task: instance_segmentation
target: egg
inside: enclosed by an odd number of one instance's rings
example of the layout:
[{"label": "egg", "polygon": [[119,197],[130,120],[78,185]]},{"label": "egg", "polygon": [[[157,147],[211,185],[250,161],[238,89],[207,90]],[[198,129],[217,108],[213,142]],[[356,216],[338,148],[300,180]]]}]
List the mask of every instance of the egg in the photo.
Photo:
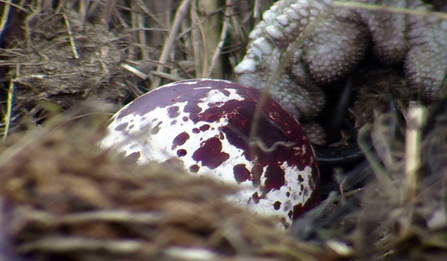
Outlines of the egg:
[{"label": "egg", "polygon": [[[259,119],[253,122],[262,93],[254,88],[224,80],[204,79],[180,81],[162,86],[139,97],[121,109],[112,117],[106,137],[101,141],[101,146],[124,153],[127,159],[138,164],[154,161],[180,164],[180,167],[194,175],[211,177],[223,182],[240,186],[240,192],[227,199],[238,205],[262,215],[277,216],[284,227],[289,227],[296,218],[319,202],[320,176],[314,151],[298,121],[269,96],[259,111]],[[255,132],[251,131],[255,123]]]}]

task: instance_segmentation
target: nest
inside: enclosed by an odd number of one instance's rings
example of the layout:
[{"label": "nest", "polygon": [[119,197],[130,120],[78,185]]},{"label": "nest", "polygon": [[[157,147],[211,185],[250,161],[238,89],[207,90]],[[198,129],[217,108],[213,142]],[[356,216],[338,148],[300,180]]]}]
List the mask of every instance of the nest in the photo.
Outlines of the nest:
[{"label": "nest", "polygon": [[[283,230],[276,228],[272,220],[257,216],[226,201],[225,196],[237,192],[236,188],[222,184],[210,179],[195,176],[155,163],[137,166],[116,153],[100,149],[97,144],[104,135],[107,115],[98,113],[93,116],[66,115],[54,117],[45,128],[38,128],[25,135],[15,135],[1,146],[0,167],[1,222],[0,231],[2,242],[1,259],[14,261],[19,256],[37,260],[231,260],[301,260],[318,254],[317,248],[295,240]],[[335,255],[333,251],[326,251],[326,256]]]}]

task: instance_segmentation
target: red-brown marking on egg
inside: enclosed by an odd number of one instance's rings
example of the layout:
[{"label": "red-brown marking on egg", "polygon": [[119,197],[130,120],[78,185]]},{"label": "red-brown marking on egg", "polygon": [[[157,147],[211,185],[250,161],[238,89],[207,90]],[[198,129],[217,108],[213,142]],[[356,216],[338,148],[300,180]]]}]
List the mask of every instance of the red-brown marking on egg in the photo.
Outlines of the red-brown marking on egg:
[{"label": "red-brown marking on egg", "polygon": [[130,162],[131,163],[136,163],[138,160],[141,154],[139,153],[141,152],[134,152],[132,153],[127,156],[126,155],[126,160]]},{"label": "red-brown marking on egg", "polygon": [[121,124],[115,128],[115,131],[121,131],[125,129],[126,127],[127,129],[128,123],[124,123],[122,124]]},{"label": "red-brown marking on egg", "polygon": [[267,169],[265,174],[264,174],[266,179],[265,184],[263,190],[264,193],[267,193],[272,190],[276,189],[280,189],[285,183],[285,174],[283,169],[279,166],[274,164],[271,164],[267,166]]},{"label": "red-brown marking on egg", "polygon": [[225,96],[229,97],[230,96],[230,92],[227,90],[223,90],[221,91]]},{"label": "red-brown marking on egg", "polygon": [[177,106],[172,106],[167,109],[169,119],[170,118],[175,118],[180,114],[179,109],[179,107]]},{"label": "red-brown marking on egg", "polygon": [[204,132],[205,131],[209,130],[210,129],[210,125],[206,124],[205,124],[203,125],[199,128],[199,129]]},{"label": "red-brown marking on egg", "polygon": [[189,171],[193,173],[197,173],[200,169],[200,168],[197,164],[193,164],[195,165],[191,165],[189,168]]},{"label": "red-brown marking on egg", "polygon": [[258,204],[261,198],[256,191],[252,196],[253,201],[257,204],[257,202]]},{"label": "red-brown marking on egg", "polygon": [[181,133],[175,137],[172,143],[171,149],[174,150],[177,146],[181,146],[181,145],[185,144],[185,143],[190,137],[188,133],[187,132],[183,132]]},{"label": "red-brown marking on egg", "polygon": [[198,162],[202,162],[202,165],[207,167],[211,169],[214,169],[221,165],[224,161],[228,160],[229,156],[228,154],[222,151],[222,145],[221,141],[217,138],[214,137],[202,142],[201,147],[193,153],[192,158]]},{"label": "red-brown marking on egg", "polygon": [[177,151],[177,155],[178,157],[182,157],[186,155],[187,153],[188,152],[184,149],[180,149],[178,150]]},{"label": "red-brown marking on egg", "polygon": [[273,204],[273,206],[275,210],[279,210],[281,206],[281,202],[277,201]]},{"label": "red-brown marking on egg", "polygon": [[246,168],[245,164],[239,164],[233,167],[233,171],[235,179],[237,182],[239,184],[243,182],[251,179],[250,171]]}]

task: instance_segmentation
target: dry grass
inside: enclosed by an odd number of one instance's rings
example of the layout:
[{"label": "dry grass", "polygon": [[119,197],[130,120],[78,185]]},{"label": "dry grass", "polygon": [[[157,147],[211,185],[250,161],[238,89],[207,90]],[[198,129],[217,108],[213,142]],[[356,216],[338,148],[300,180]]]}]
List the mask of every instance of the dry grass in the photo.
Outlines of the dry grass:
[{"label": "dry grass", "polygon": [[45,102],[51,102],[66,110],[86,99],[95,98],[118,104],[129,101],[149,90],[165,83],[183,79],[208,77],[219,78],[231,78],[232,69],[243,55],[248,33],[259,18],[254,17],[269,6],[272,1],[256,1],[255,11],[252,2],[227,0],[224,4],[218,1],[121,1],[117,0],[107,1],[66,0],[57,2],[48,1],[12,3],[8,2],[1,4],[3,10],[0,28],[4,48],[0,49],[0,68],[5,74],[4,81],[8,82],[9,88],[4,93],[11,96],[6,101],[4,134],[20,125],[20,119],[30,118],[38,122],[47,115],[38,104]]},{"label": "dry grass", "polygon": [[113,152],[100,149],[97,144],[104,135],[108,116],[97,112],[97,106],[73,113],[53,116],[44,128],[36,128],[25,134],[14,134],[0,147],[0,187],[1,211],[0,236],[7,247],[0,251],[0,259],[5,260],[15,260],[20,256],[38,260],[243,260],[336,260],[341,256],[329,248],[323,248],[300,242],[287,235],[286,231],[277,229],[273,221],[257,216],[226,201],[224,197],[235,192],[236,188],[218,183],[210,179],[190,175],[157,163],[137,166]]}]

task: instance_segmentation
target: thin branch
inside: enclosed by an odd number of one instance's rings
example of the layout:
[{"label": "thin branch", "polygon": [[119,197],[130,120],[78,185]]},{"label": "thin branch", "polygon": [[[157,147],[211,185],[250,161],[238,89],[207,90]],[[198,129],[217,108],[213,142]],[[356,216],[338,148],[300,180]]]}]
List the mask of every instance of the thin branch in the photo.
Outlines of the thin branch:
[{"label": "thin branch", "polygon": [[[147,45],[146,32],[143,30],[139,30],[138,33],[138,38],[137,38],[140,45],[145,46]],[[145,17],[141,14],[136,14],[137,18],[138,28],[145,28]],[[141,58],[142,60],[146,60],[150,59],[149,53],[144,49],[140,49],[141,54]]]},{"label": "thin branch", "polygon": [[407,185],[407,192],[406,199],[408,203],[414,202],[416,196],[418,177],[418,173],[421,167],[422,163],[421,154],[422,130],[425,125],[427,118],[427,111],[425,107],[418,105],[409,106],[408,114],[408,118],[406,134],[405,151],[405,170]]},{"label": "thin branch", "polygon": [[15,85],[14,81],[12,80],[10,80],[9,88],[8,90],[7,103],[5,119],[5,125],[3,139],[6,139],[7,135],[8,137],[9,128],[10,130],[12,112],[14,95]]},{"label": "thin branch", "polygon": [[[183,0],[179,8],[176,13],[170,34],[163,48],[162,53],[159,59],[160,65],[157,66],[156,73],[163,73],[165,69],[164,64],[167,62],[168,58],[172,51],[174,44],[180,25],[186,14],[190,4],[191,0]],[[160,81],[160,77],[154,77],[151,87],[153,89],[159,86]]]},{"label": "thin branch", "polygon": [[232,0],[226,0],[225,16],[222,27],[221,31],[220,40],[217,46],[213,56],[211,60],[210,68],[209,69],[205,76],[206,77],[210,77],[211,74],[217,63],[220,62],[220,57],[224,43],[225,43],[229,27],[229,23],[230,11],[230,7],[233,3],[232,4]]},{"label": "thin branch", "polygon": [[80,58],[73,35],[72,28],[71,30],[71,25],[65,13],[62,14],[66,25],[69,38],[70,43],[74,58],[77,59],[79,59]]},{"label": "thin branch", "polygon": [[114,12],[114,11],[116,4],[116,0],[108,0],[106,5],[105,6],[104,14],[103,19],[103,23],[106,25],[108,25],[111,19]]},{"label": "thin branch", "polygon": [[[11,6],[22,11],[27,13],[31,13],[30,11],[17,4],[11,2],[11,0],[0,0],[0,2],[1,2],[8,6],[7,8],[9,8]],[[2,18],[3,20],[3,17]]]},{"label": "thin branch", "polygon": [[4,5],[3,9],[3,13],[1,17],[0,28],[0,40],[2,36],[2,35],[7,23],[8,19],[8,17],[11,5],[11,0],[8,0]]}]

